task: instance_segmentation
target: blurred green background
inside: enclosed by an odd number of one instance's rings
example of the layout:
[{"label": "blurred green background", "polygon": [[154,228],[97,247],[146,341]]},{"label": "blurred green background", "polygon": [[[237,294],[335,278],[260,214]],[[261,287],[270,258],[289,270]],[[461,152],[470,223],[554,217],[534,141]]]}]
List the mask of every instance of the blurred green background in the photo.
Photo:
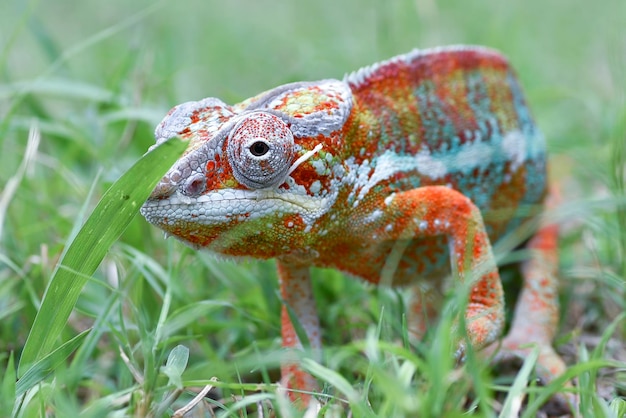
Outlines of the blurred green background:
[{"label": "blurred green background", "polygon": [[[0,6],[0,249],[0,363],[6,366],[10,352],[20,353],[43,292],[67,239],[110,184],[153,144],[153,128],[176,103],[213,96],[232,104],[288,81],[340,78],[346,73],[409,50],[449,44],[482,44],[501,50],[516,68],[536,118],[547,139],[552,156],[552,170],[568,202],[563,237],[564,292],[574,314],[565,306],[563,316],[601,331],[623,308],[626,241],[624,202],[626,122],[626,3],[622,0],[584,1],[413,0],[221,1],[135,1],[3,0]],[[180,309],[199,300],[223,300],[234,306],[234,313],[216,315],[212,324],[200,319],[182,340],[191,339],[197,358],[222,359],[256,341],[262,346],[277,347],[279,302],[275,294],[275,276],[272,263],[247,263],[237,266],[194,253],[171,241],[161,241],[159,232],[137,217],[85,290],[65,336],[65,340],[104,314],[103,337],[89,352],[90,383],[68,387],[90,387],[89,394],[64,403],[52,395],[53,403],[77,412],[90,396],[119,393],[133,381],[117,356],[116,344],[132,346],[158,319],[163,286],[175,286],[172,307]],[[325,324],[335,325],[357,314],[350,310],[363,294],[356,285],[331,272],[316,272]],[[36,124],[42,132],[38,152],[21,175],[29,129]],[[174,283],[151,276],[148,264],[136,251],[165,266]],[[113,310],[102,313],[102,301],[117,297]],[[324,335],[336,344],[346,339],[343,333]],[[135,325],[119,331],[125,321]],[[165,353],[173,344],[159,346]],[[208,333],[212,342],[202,342]],[[131,337],[135,326],[139,337]]]},{"label": "blurred green background", "polygon": [[[426,0],[281,2],[277,1],[107,1],[26,1],[6,0],[0,15],[2,50],[2,113],[5,125],[10,115],[14,125],[30,116],[32,100],[13,100],[26,90],[37,94],[38,113],[69,129],[79,129],[103,106],[134,113],[151,128],[173,104],[213,95],[233,103],[285,82],[333,77],[410,50],[448,44],[482,44],[499,49],[510,58],[520,76],[541,125],[554,148],[595,141],[598,145],[603,124],[610,123],[616,105],[623,104],[626,43],[623,30],[626,8],[620,0],[587,1],[475,1],[471,2]],[[98,123],[99,132],[84,132],[80,140],[93,142],[92,148],[108,154],[115,145],[115,132]],[[143,129],[131,141],[132,156],[120,149],[119,156],[134,157],[152,141]],[[9,139],[8,145],[17,146],[19,141]],[[115,114],[104,121],[114,123]]]}]

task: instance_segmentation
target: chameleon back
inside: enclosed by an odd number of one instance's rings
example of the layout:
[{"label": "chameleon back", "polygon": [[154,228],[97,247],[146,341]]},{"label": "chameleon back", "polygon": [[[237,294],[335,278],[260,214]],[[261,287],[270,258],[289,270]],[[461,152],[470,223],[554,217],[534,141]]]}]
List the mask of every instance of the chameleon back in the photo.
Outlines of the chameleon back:
[{"label": "chameleon back", "polygon": [[350,155],[355,156],[354,164],[362,164],[365,159],[371,161],[375,171],[387,172],[386,179],[372,188],[384,194],[435,184],[448,185],[460,191],[474,202],[484,215],[490,237],[494,240],[520,223],[520,218],[512,214],[522,207],[542,203],[546,187],[546,156],[544,139],[534,123],[515,75],[506,60],[499,54],[486,48],[447,48],[413,52],[345,76],[354,96],[354,104],[360,128],[352,131]]},{"label": "chameleon back", "polygon": [[[373,242],[357,251],[356,244],[361,241],[343,242],[341,233],[330,240],[336,242],[328,252],[328,258],[319,260],[321,265],[330,265],[374,282],[380,281],[380,273],[397,242],[383,238],[385,229],[394,222],[385,217],[385,198],[401,192],[432,185],[443,185],[456,189],[469,198],[481,210],[491,242],[520,225],[532,206],[540,206],[546,192],[546,157],[544,140],[533,121],[514,73],[504,58],[496,52],[481,48],[448,47],[441,49],[412,52],[347,75],[344,79],[353,92],[353,109],[344,129],[344,160],[349,172],[359,173],[338,199],[345,202],[346,216],[352,219],[352,230],[344,235],[353,236],[364,230],[373,231],[378,239],[363,236],[359,239]],[[441,277],[449,267],[450,255],[445,237],[416,237],[404,244],[403,255],[393,275],[393,284],[409,282],[417,275],[423,277]],[[333,261],[341,254],[341,263]]]}]

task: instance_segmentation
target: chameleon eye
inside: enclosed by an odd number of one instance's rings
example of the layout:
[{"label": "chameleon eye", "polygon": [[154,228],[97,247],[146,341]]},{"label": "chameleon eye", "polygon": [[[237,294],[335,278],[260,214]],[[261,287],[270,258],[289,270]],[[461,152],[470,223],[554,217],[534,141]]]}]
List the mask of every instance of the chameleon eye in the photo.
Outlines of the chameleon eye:
[{"label": "chameleon eye", "polygon": [[235,125],[229,137],[227,148],[228,155],[235,179],[246,187],[257,189],[278,186],[284,182],[295,155],[293,134],[284,121],[276,115],[263,112],[255,112],[246,115]]},{"label": "chameleon eye", "polygon": [[249,148],[251,154],[257,157],[263,156],[269,152],[270,148],[268,144],[266,142],[262,141],[255,141]]}]

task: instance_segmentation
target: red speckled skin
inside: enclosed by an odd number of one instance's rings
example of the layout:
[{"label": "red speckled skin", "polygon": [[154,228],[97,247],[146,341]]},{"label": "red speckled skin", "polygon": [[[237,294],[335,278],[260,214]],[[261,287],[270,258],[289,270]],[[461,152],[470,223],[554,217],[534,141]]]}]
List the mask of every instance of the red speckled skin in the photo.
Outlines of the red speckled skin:
[{"label": "red speckled skin", "polygon": [[[282,297],[300,322],[313,348],[321,348],[319,325],[308,272],[309,266],[332,267],[377,284],[406,285],[427,279],[438,285],[454,265],[457,279],[470,287],[465,317],[469,341],[477,350],[495,342],[503,326],[503,294],[490,243],[519,226],[524,218],[520,209],[540,208],[546,193],[546,158],[543,138],[533,122],[518,83],[507,61],[498,53],[483,48],[453,47],[413,52],[350,74],[344,79],[283,85],[231,107],[214,98],[177,105],[157,128],[157,143],[176,134],[191,140],[187,152],[162,180],[142,210],[146,219],[187,244],[226,255],[277,259]],[[529,342],[539,343],[542,353],[539,366],[548,380],[564,371],[564,364],[550,347],[557,325],[556,280],[556,228],[548,225],[530,240],[529,248],[536,250],[535,257],[523,264],[525,284],[512,330],[503,343],[509,351],[519,356],[527,353],[520,347]],[[314,390],[316,381],[290,362],[283,366],[283,381],[289,389]],[[416,294],[411,307],[411,331],[419,337],[429,322],[420,314],[437,312]],[[302,347],[285,308],[282,314],[282,334],[284,347]],[[463,357],[464,345],[459,339],[457,356]]]}]

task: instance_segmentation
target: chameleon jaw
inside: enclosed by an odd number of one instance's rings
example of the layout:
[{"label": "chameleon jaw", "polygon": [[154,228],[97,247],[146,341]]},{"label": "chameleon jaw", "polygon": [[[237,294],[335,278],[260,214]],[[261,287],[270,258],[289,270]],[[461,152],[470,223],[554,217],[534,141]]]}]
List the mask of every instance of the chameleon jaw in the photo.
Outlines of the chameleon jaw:
[{"label": "chameleon jaw", "polygon": [[237,220],[241,221],[279,215],[300,214],[305,224],[311,224],[329,210],[334,200],[333,196],[317,197],[268,188],[255,190],[225,189],[210,192],[200,196],[192,198],[177,192],[164,199],[149,199],[141,208],[142,215],[151,223],[162,228],[168,225],[173,225],[178,219],[188,223],[202,225],[221,225]]},{"label": "chameleon jaw", "polygon": [[218,191],[213,191],[195,198],[176,193],[165,199],[149,199],[141,208],[142,215],[151,223],[164,231],[167,236],[172,236],[192,248],[208,250],[213,253],[228,256],[263,258],[272,258],[291,252],[295,249],[291,238],[296,231],[309,231],[330,208],[336,199],[329,197],[316,197],[288,192],[280,192],[274,189],[247,190],[225,189]]}]

